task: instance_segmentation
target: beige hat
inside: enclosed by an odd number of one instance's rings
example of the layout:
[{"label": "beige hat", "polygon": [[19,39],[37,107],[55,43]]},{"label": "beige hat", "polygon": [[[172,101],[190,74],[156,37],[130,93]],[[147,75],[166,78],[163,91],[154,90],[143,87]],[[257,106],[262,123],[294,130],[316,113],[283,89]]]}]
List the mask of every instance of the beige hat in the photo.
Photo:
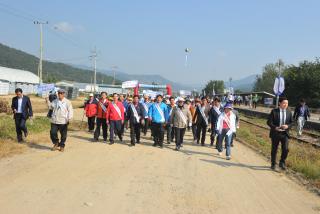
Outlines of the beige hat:
[{"label": "beige hat", "polygon": [[184,98],[180,97],[178,98],[178,102],[184,102],[186,100]]}]

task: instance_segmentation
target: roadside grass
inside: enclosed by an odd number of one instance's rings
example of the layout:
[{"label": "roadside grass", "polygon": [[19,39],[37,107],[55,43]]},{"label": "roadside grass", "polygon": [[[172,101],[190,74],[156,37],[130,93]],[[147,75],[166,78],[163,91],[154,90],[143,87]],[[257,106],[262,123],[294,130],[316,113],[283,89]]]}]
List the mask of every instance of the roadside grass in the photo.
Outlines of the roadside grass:
[{"label": "roadside grass", "polygon": [[[0,158],[8,156],[14,154],[18,154],[24,152],[27,148],[25,144],[20,144],[16,142],[16,136],[14,120],[12,115],[8,116],[10,115],[1,114],[0,121]],[[29,120],[27,121],[27,125],[29,133],[30,139],[28,138],[28,142],[32,138],[30,137],[38,134],[49,130],[50,124],[47,118],[43,117],[35,117],[32,122]],[[33,145],[37,142],[32,142]]]},{"label": "roadside grass", "polygon": [[[287,160],[287,166],[296,172],[300,173],[317,187],[320,188],[320,150],[308,144],[303,144],[296,141],[290,138],[289,145],[289,154]],[[271,140],[269,137],[269,133],[268,131],[252,125],[244,123],[242,123],[240,128],[237,133],[237,137],[259,151],[262,154],[270,159],[271,155]],[[281,144],[279,147],[277,161],[279,161],[281,153]]]},{"label": "roadside grass", "polygon": [[[17,143],[16,138],[15,126],[13,116],[5,114],[1,114],[0,117],[0,158],[11,156],[16,154],[20,154],[24,152],[29,148],[34,148],[38,149],[47,150],[52,146],[49,133],[50,131],[50,122],[47,117],[37,116],[33,118],[33,121],[28,120],[27,125],[29,134],[27,139],[25,143],[21,144]],[[80,130],[80,121],[72,121],[68,127],[69,131],[76,131]],[[86,130],[86,123],[82,123],[81,130]]]},{"label": "roadside grass", "polygon": [[[14,122],[13,117],[12,115],[1,115],[0,122],[0,131],[1,129],[0,135],[0,139],[8,139],[15,140],[16,138],[15,126]],[[43,131],[48,130],[50,126],[49,120],[45,117],[37,117],[33,118],[33,121],[29,120],[28,119],[27,124],[28,130],[30,134],[39,133]]]}]

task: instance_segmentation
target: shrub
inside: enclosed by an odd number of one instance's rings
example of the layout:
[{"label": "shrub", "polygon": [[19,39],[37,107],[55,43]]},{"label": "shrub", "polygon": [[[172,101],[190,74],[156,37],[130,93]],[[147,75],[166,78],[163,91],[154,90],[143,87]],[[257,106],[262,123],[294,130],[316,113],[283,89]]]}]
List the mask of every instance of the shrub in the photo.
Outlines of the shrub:
[{"label": "shrub", "polygon": [[0,100],[0,113],[4,113],[8,114],[12,112],[9,104],[8,101],[1,99]]}]

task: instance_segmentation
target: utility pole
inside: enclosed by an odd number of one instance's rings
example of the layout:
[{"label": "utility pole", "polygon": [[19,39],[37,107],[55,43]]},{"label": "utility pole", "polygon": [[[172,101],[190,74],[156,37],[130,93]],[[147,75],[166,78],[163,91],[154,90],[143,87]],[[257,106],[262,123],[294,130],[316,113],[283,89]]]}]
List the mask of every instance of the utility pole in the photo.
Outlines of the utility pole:
[{"label": "utility pole", "polygon": [[113,80],[112,85],[115,85],[116,73],[115,75],[116,69],[119,67],[115,66],[112,66],[111,68],[113,72]]},{"label": "utility pole", "polygon": [[281,70],[281,64],[282,62],[280,58],[278,61],[278,76],[279,80],[278,87],[278,93],[276,99],[276,108],[278,108],[279,104],[279,94],[280,96],[279,92],[280,84]]},{"label": "utility pole", "polygon": [[232,90],[232,83],[231,85],[232,79],[232,77],[230,77],[229,80],[229,91],[231,95],[232,91],[231,88]]},{"label": "utility pole", "polygon": [[44,22],[38,21],[34,21],[34,24],[36,24],[40,26],[40,52],[39,61],[38,70],[39,84],[41,84],[43,80],[42,79],[42,68],[43,52],[43,24],[48,24],[48,21]]},{"label": "utility pole", "polygon": [[94,88],[93,92],[96,92],[96,71],[97,73],[96,69],[96,65],[97,55],[96,46],[92,52],[92,55],[90,57],[92,61],[93,59],[93,65],[94,69],[93,67],[94,71],[93,82]]}]

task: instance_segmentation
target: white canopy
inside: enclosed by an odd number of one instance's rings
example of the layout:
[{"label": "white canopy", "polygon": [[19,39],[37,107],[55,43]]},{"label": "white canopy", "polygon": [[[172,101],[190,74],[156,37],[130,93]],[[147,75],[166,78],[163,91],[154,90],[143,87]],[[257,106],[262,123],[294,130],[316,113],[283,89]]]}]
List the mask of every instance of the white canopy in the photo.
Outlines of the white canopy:
[{"label": "white canopy", "polygon": [[18,82],[25,83],[38,84],[39,82],[39,77],[31,72],[25,70],[15,69],[4,67],[0,66],[0,80],[11,82]]}]

